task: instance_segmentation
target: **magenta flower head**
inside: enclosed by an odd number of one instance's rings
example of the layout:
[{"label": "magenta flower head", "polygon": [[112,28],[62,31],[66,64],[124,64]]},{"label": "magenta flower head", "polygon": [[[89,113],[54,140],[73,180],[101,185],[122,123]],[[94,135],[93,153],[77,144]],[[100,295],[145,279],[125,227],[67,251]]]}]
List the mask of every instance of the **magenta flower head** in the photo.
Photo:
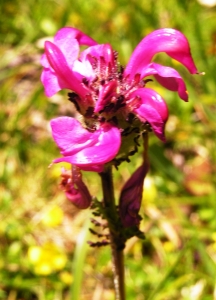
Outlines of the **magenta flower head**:
[{"label": "magenta flower head", "polygon": [[[185,84],[179,73],[170,67],[160,65],[152,62],[154,55],[160,52],[164,52],[169,56],[184,65],[190,73],[195,74],[197,70],[192,58],[188,42],[185,36],[177,30],[167,28],[154,31],[144,38],[135,49],[125,69],[118,64],[117,53],[109,44],[98,44],[94,40],[75,28],[66,27],[59,30],[55,36],[53,42],[45,42],[45,53],[42,57],[41,62],[44,67],[41,78],[47,96],[50,97],[62,89],[70,89],[69,100],[73,102],[80,114],[80,121],[67,117],[60,117],[51,121],[51,125],[53,137],[63,156],[53,161],[57,163],[61,161],[69,162],[83,170],[102,172],[105,164],[112,162],[121,162],[136,152],[139,138],[145,130],[152,129],[156,136],[165,141],[164,130],[168,115],[167,105],[162,97],[148,86],[148,76],[153,76],[161,85],[170,90],[177,92],[180,98],[187,102],[188,96]],[[89,46],[84,51],[80,52],[80,45]]]}]

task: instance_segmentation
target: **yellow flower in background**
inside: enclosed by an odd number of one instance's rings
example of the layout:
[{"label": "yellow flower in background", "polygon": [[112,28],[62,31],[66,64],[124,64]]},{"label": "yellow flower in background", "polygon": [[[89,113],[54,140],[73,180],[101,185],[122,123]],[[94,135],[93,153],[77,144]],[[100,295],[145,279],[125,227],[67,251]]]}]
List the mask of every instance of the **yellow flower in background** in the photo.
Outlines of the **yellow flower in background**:
[{"label": "yellow flower in background", "polygon": [[55,253],[55,257],[53,259],[53,265],[54,269],[58,271],[58,270],[62,270],[65,266],[67,261],[67,258],[65,254],[63,253],[58,252],[60,253]]},{"label": "yellow flower in background", "polygon": [[175,244],[170,241],[167,241],[163,243],[163,247],[166,253],[167,252],[173,252],[176,248]]},{"label": "yellow flower in background", "polygon": [[40,259],[42,248],[38,246],[31,246],[28,250],[28,258],[30,261],[30,262],[34,264],[35,263],[37,263]]},{"label": "yellow flower in background", "polygon": [[144,184],[143,195],[143,199],[142,204],[145,206],[151,203],[154,203],[157,197],[157,189],[154,182],[153,178],[152,178],[149,176],[148,175],[145,179]]},{"label": "yellow flower in background", "polygon": [[213,232],[212,235],[212,239],[215,243],[216,241],[216,232]]},{"label": "yellow flower in background", "polygon": [[45,276],[50,275],[53,271],[50,265],[45,263],[41,264],[39,264],[34,267],[34,273],[37,275],[41,275]]},{"label": "yellow flower in background", "polygon": [[56,206],[52,206],[48,211],[47,210],[43,216],[42,221],[43,224],[49,227],[53,227],[57,226],[61,224],[63,220],[63,212],[61,208],[59,206],[55,205]]},{"label": "yellow flower in background", "polygon": [[67,285],[72,285],[70,284],[74,281],[73,280],[72,274],[66,271],[62,271],[59,275],[60,279],[63,283]]},{"label": "yellow flower in background", "polygon": [[28,252],[28,259],[32,266],[33,266],[33,270],[35,274],[40,275],[48,275],[54,272],[61,270],[65,267],[67,261],[67,257],[65,253],[58,247],[53,243],[45,243],[44,245],[40,246],[33,246],[29,247]]}]

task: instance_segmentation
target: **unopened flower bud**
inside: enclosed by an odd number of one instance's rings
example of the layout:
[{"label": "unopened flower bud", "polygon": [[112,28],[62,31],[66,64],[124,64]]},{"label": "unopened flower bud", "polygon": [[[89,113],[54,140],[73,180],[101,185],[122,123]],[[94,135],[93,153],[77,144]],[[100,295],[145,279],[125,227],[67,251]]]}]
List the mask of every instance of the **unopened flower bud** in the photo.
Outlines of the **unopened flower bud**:
[{"label": "unopened flower bud", "polygon": [[149,164],[146,160],[132,175],[129,179],[125,184],[122,189],[120,197],[119,210],[121,220],[124,226],[127,227],[138,225],[139,225],[140,219],[139,212],[141,204],[142,197],[143,191],[143,183],[149,168]]},{"label": "unopened flower bud", "polygon": [[85,184],[82,180],[82,176],[79,168],[75,166],[72,166],[72,174],[64,169],[62,169],[62,173],[61,175],[62,179],[61,183],[61,187],[65,192],[66,197],[76,206],[80,209],[84,209],[89,207],[91,202],[91,196],[86,185]]}]

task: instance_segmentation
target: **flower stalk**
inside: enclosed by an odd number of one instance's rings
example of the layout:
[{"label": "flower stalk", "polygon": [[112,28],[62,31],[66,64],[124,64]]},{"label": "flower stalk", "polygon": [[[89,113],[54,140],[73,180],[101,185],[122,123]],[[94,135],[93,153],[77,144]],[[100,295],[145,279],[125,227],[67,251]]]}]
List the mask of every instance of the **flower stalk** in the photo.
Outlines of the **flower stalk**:
[{"label": "flower stalk", "polygon": [[102,183],[103,195],[103,203],[106,210],[110,239],[110,243],[112,254],[112,266],[114,278],[114,284],[115,294],[116,300],[125,300],[125,294],[124,271],[124,256],[123,251],[124,247],[124,243],[121,238],[120,228],[118,228],[118,220],[119,218],[115,202],[113,183],[112,172],[112,167],[108,166],[104,172],[100,173]]},{"label": "flower stalk", "polygon": [[[110,243],[112,254],[112,267],[114,278],[114,285],[116,300],[126,300],[125,289],[124,258],[124,254],[125,240],[122,234],[122,227],[118,226],[122,223],[119,222],[119,212],[115,203],[114,190],[113,183],[112,170],[112,166],[107,166],[104,172],[100,173],[102,183],[103,197],[103,203],[106,213],[106,217],[108,225],[109,231],[109,235]],[[148,153],[148,132],[146,131],[143,135],[143,144],[144,148],[143,153],[143,163],[142,167],[144,171],[144,174],[142,182],[142,187],[144,179],[148,171],[149,166]]]}]

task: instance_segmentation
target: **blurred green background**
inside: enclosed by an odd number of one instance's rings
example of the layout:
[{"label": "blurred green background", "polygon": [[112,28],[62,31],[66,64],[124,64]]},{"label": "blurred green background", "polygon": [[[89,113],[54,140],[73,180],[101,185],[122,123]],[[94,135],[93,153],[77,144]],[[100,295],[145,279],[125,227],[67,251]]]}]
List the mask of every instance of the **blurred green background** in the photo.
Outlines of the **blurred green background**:
[{"label": "blurred green background", "polygon": [[[189,93],[189,103],[182,102],[176,94],[162,88],[154,82],[150,84],[167,100],[170,111],[170,116],[166,129],[167,142],[164,144],[152,135],[150,139],[150,150],[151,170],[145,183],[145,190],[141,214],[144,218],[141,227],[146,234],[146,241],[140,241],[134,238],[128,241],[126,249],[126,281],[127,299],[146,300],[209,300],[216,299],[216,194],[215,190],[216,152],[215,140],[216,102],[216,6],[206,6],[194,0],[168,0],[164,1],[146,0],[107,0],[103,1],[95,0],[76,1],[62,0],[26,0],[1,0],[0,23],[0,156],[1,160],[0,171],[0,299],[49,300],[74,299],[109,300],[113,299],[110,251],[108,247],[93,249],[86,244],[86,240],[96,240],[88,232],[89,223],[84,221],[90,217],[90,211],[78,211],[65,197],[59,186],[61,165],[49,166],[52,160],[60,155],[51,137],[49,122],[52,117],[72,114],[71,106],[64,91],[49,99],[45,97],[43,87],[40,81],[41,68],[40,63],[44,40],[53,36],[58,29],[64,26],[73,26],[85,32],[100,43],[110,43],[119,53],[119,59],[123,65],[127,62],[134,48],[145,35],[158,28],[169,27],[175,28],[183,32],[189,40],[193,56],[199,71],[206,72],[205,76],[190,75],[185,68],[169,58],[164,54],[160,54],[155,58],[158,62],[175,67],[186,81]],[[139,152],[130,163],[123,163],[115,175],[116,195],[120,194],[118,189],[140,163]],[[93,195],[101,195],[99,176],[85,173],[84,177]]]}]

